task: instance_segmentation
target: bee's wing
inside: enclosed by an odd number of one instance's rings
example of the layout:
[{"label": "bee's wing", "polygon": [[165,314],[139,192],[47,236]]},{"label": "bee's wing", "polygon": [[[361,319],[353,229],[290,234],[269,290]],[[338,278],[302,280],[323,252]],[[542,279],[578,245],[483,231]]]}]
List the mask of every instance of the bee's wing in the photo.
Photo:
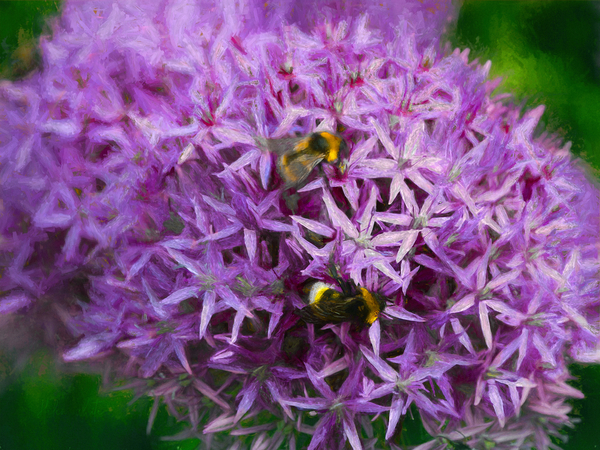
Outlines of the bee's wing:
[{"label": "bee's wing", "polygon": [[277,166],[279,173],[286,183],[286,188],[299,185],[306,179],[311,172],[324,158],[309,154],[297,152],[296,153],[286,154],[278,158]]},{"label": "bee's wing", "polygon": [[338,284],[341,288],[344,294],[349,297],[356,295],[357,289],[355,284],[352,279],[349,281],[345,281],[339,274],[336,266],[333,260],[331,258],[329,265],[329,272],[332,277]]},{"label": "bee's wing", "polygon": [[297,144],[305,138],[299,137],[292,138],[272,139],[265,139],[267,148],[270,152],[274,153],[280,156],[287,153],[294,152]]}]

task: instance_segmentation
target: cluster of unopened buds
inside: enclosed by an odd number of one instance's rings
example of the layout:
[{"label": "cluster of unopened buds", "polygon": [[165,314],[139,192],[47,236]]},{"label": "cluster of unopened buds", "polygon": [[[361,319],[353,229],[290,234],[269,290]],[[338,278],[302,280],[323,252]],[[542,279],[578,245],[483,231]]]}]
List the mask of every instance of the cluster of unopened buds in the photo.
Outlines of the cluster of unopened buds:
[{"label": "cluster of unopened buds", "polygon": [[424,32],[428,11],[398,6],[398,25],[378,27],[375,5],[356,15],[325,8],[318,20],[302,23],[292,2],[267,11],[264,4],[167,0],[152,6],[136,2],[67,2],[51,37],[41,40],[43,68],[24,81],[0,85],[0,271],[0,309],[25,314],[54,311],[63,323],[64,360],[110,361],[114,377],[126,380],[125,386],[162,400],[176,417],[189,423],[185,437],[198,437],[206,448],[399,449],[405,416],[419,417],[432,439],[415,448],[550,448],[564,425],[570,425],[568,399],[582,395],[567,384],[569,362],[599,362],[600,291],[598,282],[599,192],[583,167],[555,137],[535,134],[542,107],[522,114],[508,99],[491,95],[499,82],[486,79],[490,66],[468,61],[468,51],[442,52]]}]

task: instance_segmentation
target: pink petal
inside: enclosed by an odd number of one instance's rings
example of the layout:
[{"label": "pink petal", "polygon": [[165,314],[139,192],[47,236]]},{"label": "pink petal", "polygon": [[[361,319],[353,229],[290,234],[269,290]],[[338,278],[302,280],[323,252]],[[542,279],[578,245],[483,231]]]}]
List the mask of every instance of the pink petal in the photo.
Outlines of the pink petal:
[{"label": "pink petal", "polygon": [[389,440],[393,435],[395,433],[397,424],[401,416],[401,412],[404,406],[404,402],[400,396],[395,395],[392,401],[389,414],[389,421],[385,437],[386,440]]},{"label": "pink petal", "polygon": [[399,150],[397,146],[392,142],[389,136],[389,131],[384,130],[384,129],[380,122],[373,118],[370,118],[371,125],[374,127],[377,136],[380,141],[387,152],[393,159],[397,160],[399,156]]},{"label": "pink petal", "polygon": [[485,303],[481,302],[479,305],[479,314],[480,322],[482,330],[486,344],[486,346],[490,349],[492,348],[492,344],[493,338],[490,324],[489,320],[488,311]]},{"label": "pink petal", "polygon": [[203,339],[211,318],[214,312],[214,310],[216,295],[213,291],[207,291],[204,295],[202,305],[202,309],[200,321],[199,336],[199,340]]},{"label": "pink petal", "polygon": [[363,448],[357,433],[356,426],[354,420],[344,415],[343,420],[342,418],[343,423],[344,433],[348,441],[354,450],[362,450]]},{"label": "pink petal", "polygon": [[234,421],[238,422],[249,409],[250,409],[258,395],[258,387],[259,387],[257,382],[253,382],[248,386],[245,387],[244,393],[241,401],[238,406],[237,410]]},{"label": "pink petal", "polygon": [[501,427],[504,427],[505,421],[505,416],[503,402],[498,389],[494,381],[490,380],[488,383],[488,394]]},{"label": "pink petal", "polygon": [[375,320],[375,321],[369,328],[369,338],[375,355],[379,357],[380,343],[381,336],[380,331],[380,324],[379,320]]},{"label": "pink petal", "polygon": [[335,232],[333,229],[326,225],[315,221],[298,216],[294,215],[290,216],[293,220],[306,228],[311,231],[320,235],[330,238],[334,236]]},{"label": "pink petal", "polygon": [[333,225],[343,230],[345,234],[354,239],[358,239],[359,234],[355,226],[351,222],[345,214],[337,207],[329,191],[324,189],[323,192],[323,200],[327,209],[331,222],[332,220]]},{"label": "pink petal", "polygon": [[19,310],[31,304],[33,300],[30,296],[22,292],[18,293],[10,294],[0,299],[0,314],[8,314]]},{"label": "pink petal", "polygon": [[183,367],[191,376],[192,374],[192,370],[190,366],[186,355],[185,354],[185,350],[183,345],[181,341],[179,340],[174,340],[173,343],[173,347],[177,356]]},{"label": "pink petal", "polygon": [[247,229],[244,229],[244,241],[248,255],[249,259],[253,261],[256,255],[257,243],[256,231]]}]

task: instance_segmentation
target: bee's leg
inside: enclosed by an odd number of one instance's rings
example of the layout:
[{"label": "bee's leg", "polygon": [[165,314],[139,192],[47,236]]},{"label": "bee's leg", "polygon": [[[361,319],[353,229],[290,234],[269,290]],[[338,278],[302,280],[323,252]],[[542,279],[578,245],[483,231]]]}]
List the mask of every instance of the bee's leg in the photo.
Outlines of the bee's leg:
[{"label": "bee's leg", "polygon": [[337,268],[334,261],[334,256],[333,256],[336,252],[337,244],[330,256],[330,258],[328,268],[329,273],[331,277],[337,281],[340,279],[339,272],[338,274]]},{"label": "bee's leg", "polygon": [[291,211],[292,215],[294,215],[297,213],[298,205],[298,201],[300,197],[299,194],[295,193],[290,193],[287,191],[282,192],[282,196],[288,209]]},{"label": "bee's leg", "polygon": [[318,164],[317,167],[319,177],[325,177],[325,173],[323,168],[322,165],[323,164]]},{"label": "bee's leg", "polygon": [[344,280],[339,274],[337,267],[332,258],[331,257],[329,265],[329,272],[330,276],[334,279],[341,288],[345,296],[352,296],[356,293],[352,283]]}]

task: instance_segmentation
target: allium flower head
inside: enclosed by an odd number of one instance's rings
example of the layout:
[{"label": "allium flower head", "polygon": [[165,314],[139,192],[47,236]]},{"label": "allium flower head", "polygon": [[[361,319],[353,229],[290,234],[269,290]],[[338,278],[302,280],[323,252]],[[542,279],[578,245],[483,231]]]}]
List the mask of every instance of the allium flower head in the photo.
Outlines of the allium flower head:
[{"label": "allium flower head", "polygon": [[[569,385],[568,362],[599,362],[600,296],[598,281],[599,191],[559,140],[534,132],[543,108],[523,113],[493,92],[498,83],[486,79],[490,66],[468,61],[468,51],[441,52],[436,39],[449,12],[446,3],[392,2],[364,7],[360,2],[266,4],[169,0],[158,2],[68,2],[51,38],[42,39],[43,68],[24,81],[0,84],[0,209],[0,308],[4,312],[56,311],[66,326],[64,360],[110,360],[115,371],[141,392],[163,400],[175,416],[190,423],[188,435],[200,438],[207,448],[398,448],[401,419],[415,407],[433,440],[419,449],[441,448],[462,439],[472,447],[543,449],[569,420],[567,398],[582,395]],[[294,311],[307,305],[303,288],[311,281],[333,282],[329,268],[333,262],[345,279],[387,298],[387,307],[371,327],[347,323],[318,327],[302,322]],[[316,131],[338,132],[350,147],[343,169],[323,163],[299,189],[286,189],[275,168],[275,156],[259,144],[266,139],[303,136]]]}]

